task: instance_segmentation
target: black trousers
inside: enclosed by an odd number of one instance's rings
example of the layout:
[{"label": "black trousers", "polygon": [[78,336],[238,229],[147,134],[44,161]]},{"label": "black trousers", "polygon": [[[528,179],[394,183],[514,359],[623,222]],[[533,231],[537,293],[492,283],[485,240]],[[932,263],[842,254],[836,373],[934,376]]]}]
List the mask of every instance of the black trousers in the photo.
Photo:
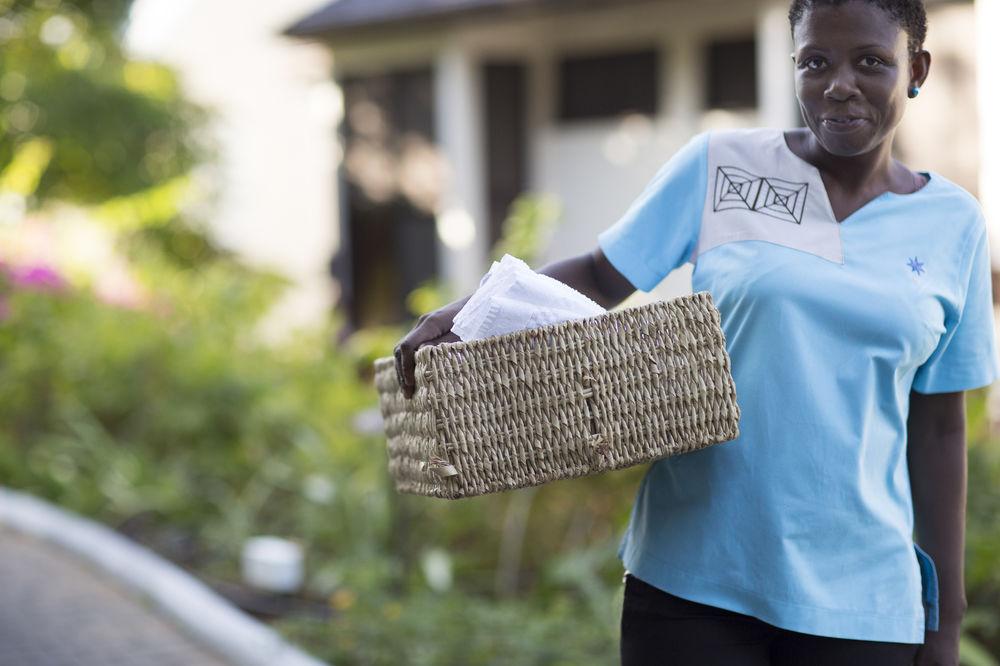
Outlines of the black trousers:
[{"label": "black trousers", "polygon": [[621,627],[621,666],[911,666],[920,645],[832,638],[799,633],[779,628],[749,616],[683,599],[653,587],[629,574],[626,581]]}]

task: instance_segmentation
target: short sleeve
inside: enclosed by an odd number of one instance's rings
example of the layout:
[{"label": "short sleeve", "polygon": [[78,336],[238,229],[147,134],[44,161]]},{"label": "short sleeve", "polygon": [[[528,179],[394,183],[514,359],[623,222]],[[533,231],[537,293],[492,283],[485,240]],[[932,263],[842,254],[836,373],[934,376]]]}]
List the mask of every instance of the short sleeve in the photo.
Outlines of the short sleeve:
[{"label": "short sleeve", "polygon": [[701,133],[693,138],[664,164],[639,196],[616,223],[598,235],[598,244],[610,263],[638,289],[649,292],[674,269],[682,265],[692,254],[698,240],[707,187],[708,133]]},{"label": "short sleeve", "polygon": [[991,264],[985,223],[981,222],[979,231],[972,234],[976,237],[970,242],[971,260],[965,278],[967,287],[963,304],[957,317],[945,322],[946,328],[935,350],[924,364],[917,369],[911,388],[922,393],[938,393],[968,390],[992,384],[1000,375],[1000,360],[998,360],[994,327],[994,314],[991,283]]}]

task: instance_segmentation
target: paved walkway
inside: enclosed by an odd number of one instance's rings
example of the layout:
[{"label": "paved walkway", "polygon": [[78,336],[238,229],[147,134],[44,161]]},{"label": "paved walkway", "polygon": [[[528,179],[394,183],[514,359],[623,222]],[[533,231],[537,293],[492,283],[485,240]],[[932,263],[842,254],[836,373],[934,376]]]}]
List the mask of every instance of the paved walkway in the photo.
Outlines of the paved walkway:
[{"label": "paved walkway", "polygon": [[12,666],[228,666],[227,662],[215,657],[144,605],[142,601],[123,591],[115,584],[57,548],[0,526],[0,665]]}]

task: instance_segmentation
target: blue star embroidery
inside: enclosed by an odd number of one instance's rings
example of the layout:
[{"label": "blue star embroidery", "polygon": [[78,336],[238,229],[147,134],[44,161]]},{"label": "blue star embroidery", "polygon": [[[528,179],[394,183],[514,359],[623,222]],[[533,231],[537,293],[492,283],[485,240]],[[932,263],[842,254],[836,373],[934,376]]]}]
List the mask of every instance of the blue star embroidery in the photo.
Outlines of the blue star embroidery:
[{"label": "blue star embroidery", "polygon": [[924,271],[924,264],[915,257],[908,260],[908,265],[911,269],[914,272],[918,275],[921,275]]}]

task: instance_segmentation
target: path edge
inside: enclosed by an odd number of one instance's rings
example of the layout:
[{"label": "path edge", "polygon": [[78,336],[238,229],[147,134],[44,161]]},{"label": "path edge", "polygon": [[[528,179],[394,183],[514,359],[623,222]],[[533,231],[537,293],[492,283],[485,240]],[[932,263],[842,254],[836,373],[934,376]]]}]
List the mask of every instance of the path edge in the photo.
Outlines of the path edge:
[{"label": "path edge", "polygon": [[147,548],[130,540],[104,525],[71,513],[34,496],[0,485],[0,525],[55,545],[76,555],[148,602],[190,635],[225,658],[244,666],[329,666],[286,641],[274,630],[241,611],[197,579]]}]

